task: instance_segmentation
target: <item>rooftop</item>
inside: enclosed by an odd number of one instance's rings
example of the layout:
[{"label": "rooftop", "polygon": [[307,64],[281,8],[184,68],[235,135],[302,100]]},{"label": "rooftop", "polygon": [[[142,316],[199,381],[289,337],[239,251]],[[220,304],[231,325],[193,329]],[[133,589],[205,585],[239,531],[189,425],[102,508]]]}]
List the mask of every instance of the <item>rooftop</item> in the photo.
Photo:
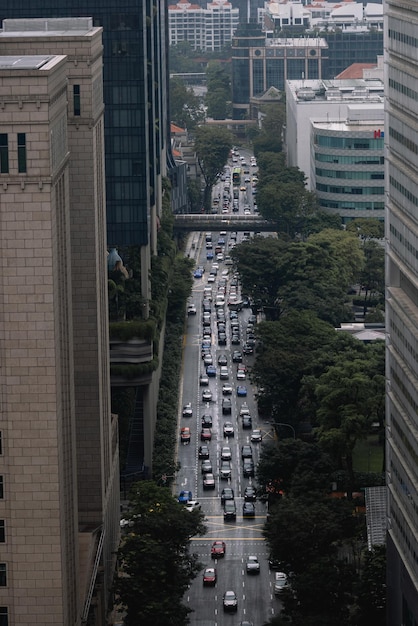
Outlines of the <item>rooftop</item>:
[{"label": "rooftop", "polygon": [[82,36],[97,30],[93,25],[93,21],[91,17],[82,17],[78,18],[57,18],[9,19],[3,20],[2,30],[0,30],[0,37],[22,37],[30,35],[31,37],[52,36]]}]

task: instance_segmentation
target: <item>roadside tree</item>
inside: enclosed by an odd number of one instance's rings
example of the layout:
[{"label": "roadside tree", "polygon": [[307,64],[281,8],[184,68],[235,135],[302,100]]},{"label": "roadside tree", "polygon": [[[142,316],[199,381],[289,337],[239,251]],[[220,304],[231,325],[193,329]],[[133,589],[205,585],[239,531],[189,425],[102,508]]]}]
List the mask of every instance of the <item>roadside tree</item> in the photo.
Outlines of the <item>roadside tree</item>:
[{"label": "roadside tree", "polygon": [[198,160],[205,181],[204,202],[204,208],[208,213],[211,207],[211,195],[213,186],[227,161],[232,144],[232,134],[222,127],[202,125],[196,129],[196,134],[195,147]]}]

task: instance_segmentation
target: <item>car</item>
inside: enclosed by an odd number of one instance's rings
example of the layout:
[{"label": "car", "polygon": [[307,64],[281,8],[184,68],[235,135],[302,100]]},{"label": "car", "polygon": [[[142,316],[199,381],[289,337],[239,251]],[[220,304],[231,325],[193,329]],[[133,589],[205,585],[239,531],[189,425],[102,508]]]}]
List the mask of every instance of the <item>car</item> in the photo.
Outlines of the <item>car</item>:
[{"label": "car", "polygon": [[249,183],[251,182],[251,178],[248,176],[246,176],[244,180],[245,183]]},{"label": "car", "polygon": [[243,345],[242,350],[243,354],[248,356],[253,354],[254,352],[254,347],[249,344],[247,343],[249,342],[245,342]]},{"label": "car", "polygon": [[228,358],[226,354],[220,354],[218,358],[218,365],[223,366],[227,366],[228,364]]},{"label": "car", "polygon": [[243,402],[240,408],[239,414],[241,417],[245,415],[250,415],[250,411],[247,402]]},{"label": "car", "polygon": [[221,366],[220,369],[220,379],[223,380],[228,380],[229,378],[229,374],[228,367],[226,366]]},{"label": "car", "polygon": [[220,477],[225,480],[231,478],[231,472],[232,474],[231,466],[231,462],[226,460],[225,461],[221,461],[220,472]]},{"label": "car", "polygon": [[201,510],[201,506],[200,502],[195,500],[191,500],[190,502],[189,500],[185,506],[185,508],[190,512],[191,512],[195,510]]},{"label": "car", "polygon": [[193,416],[193,412],[191,403],[190,402],[184,405],[182,413],[183,417],[191,417]]},{"label": "car", "polygon": [[214,558],[224,557],[226,552],[226,546],[225,542],[220,540],[217,540],[212,543],[211,550],[211,556]]},{"label": "car", "polygon": [[232,458],[232,452],[230,446],[223,446],[221,449],[221,459],[224,460],[230,461]]},{"label": "car", "polygon": [[203,374],[201,374],[199,380],[200,387],[201,386],[208,386],[209,384],[209,379],[207,375]]},{"label": "car", "polygon": [[252,419],[250,415],[245,415],[243,416],[242,417],[242,428],[245,429],[252,429]]},{"label": "car", "polygon": [[228,500],[234,500],[234,490],[230,487],[226,487],[222,490],[221,495],[221,503],[223,504]]},{"label": "car", "polygon": [[237,380],[242,380],[240,381],[246,380],[246,372],[243,370],[238,368],[236,376]]},{"label": "car", "polygon": [[243,462],[243,476],[246,477],[254,477],[255,471],[254,466],[254,462],[250,459],[245,458]]},{"label": "car", "polygon": [[208,473],[204,475],[203,482],[203,488],[204,490],[211,489],[215,489],[215,479],[213,474],[212,473]]},{"label": "car", "polygon": [[236,393],[238,397],[246,397],[247,395],[247,387],[243,385],[238,385],[236,389]]},{"label": "car", "polygon": [[237,597],[234,591],[230,590],[224,593],[223,598],[223,610],[226,612],[230,611],[232,612],[236,612],[238,607],[238,604]]},{"label": "car", "polygon": [[239,351],[234,351],[232,356],[232,360],[234,363],[238,363],[242,362],[242,353]]},{"label": "car", "polygon": [[203,273],[199,268],[194,271],[194,278],[199,279],[201,279],[203,275]]},{"label": "car", "polygon": [[187,504],[190,501],[192,501],[192,492],[188,490],[182,490],[179,495],[178,498],[178,502],[183,504]]},{"label": "car", "polygon": [[231,337],[231,344],[234,345],[240,345],[241,341],[240,337],[238,334],[234,333]]},{"label": "car", "polygon": [[281,595],[283,592],[288,586],[288,581],[287,576],[284,572],[280,572],[280,571],[275,573],[274,582],[274,587],[273,587],[275,596],[276,595]]},{"label": "car", "polygon": [[212,437],[212,433],[210,428],[202,428],[201,431],[200,437],[201,441],[210,441]]},{"label": "car", "polygon": [[215,568],[211,567],[206,567],[203,573],[203,586],[214,586],[216,585],[217,577],[217,572]]},{"label": "car", "polygon": [[251,441],[255,443],[258,443],[262,441],[262,431],[259,429],[254,429],[251,434]]},{"label": "car", "polygon": [[241,185],[240,187],[240,191],[246,192],[244,191],[246,191],[246,187],[245,185]]},{"label": "car", "polygon": [[248,501],[243,503],[243,517],[255,517],[255,506],[253,502],[248,502]]},{"label": "car", "polygon": [[199,459],[208,459],[209,457],[209,449],[207,445],[200,445],[198,451],[198,455]]},{"label": "car", "polygon": [[219,237],[218,240],[217,244],[221,246],[225,245],[225,239],[223,237]]},{"label": "car", "polygon": [[222,332],[220,333],[218,333],[218,345],[221,346],[225,346],[227,343],[227,338],[226,333]]},{"label": "car", "polygon": [[206,259],[208,260],[212,260],[214,257],[214,255],[212,251],[210,250],[208,250],[206,255]]},{"label": "car", "polygon": [[224,383],[222,387],[222,391],[223,395],[231,395],[233,391],[232,385],[231,385],[228,383]]},{"label": "car", "polygon": [[213,364],[213,358],[211,353],[209,352],[208,352],[203,356],[204,365],[208,366]]},{"label": "car", "polygon": [[197,313],[197,309],[195,304],[189,304],[187,310],[187,315],[191,316],[192,315],[196,315]]},{"label": "car", "polygon": [[206,368],[206,373],[208,377],[216,377],[216,367],[213,365],[208,365]]},{"label": "car", "polygon": [[204,474],[209,473],[213,473],[213,471],[212,462],[208,459],[206,459],[202,461],[201,468],[201,473]]},{"label": "car", "polygon": [[254,348],[255,346],[256,341],[255,338],[249,337],[247,337],[247,341],[246,342],[247,346]]},{"label": "car", "polygon": [[236,518],[236,508],[235,501],[233,500],[226,500],[224,504],[224,514],[223,512],[224,521],[227,520],[235,520]]},{"label": "car", "polygon": [[214,274],[210,274],[207,279],[207,282],[210,283],[214,283],[215,281],[215,276]]},{"label": "car", "polygon": [[234,428],[232,422],[225,422],[223,426],[223,433],[225,437],[233,437],[234,435]]},{"label": "car", "polygon": [[283,569],[283,565],[282,561],[281,561],[276,558],[275,559],[271,553],[268,558],[269,569],[273,571],[280,571]]},{"label": "car", "polygon": [[252,450],[251,446],[246,444],[247,445],[243,445],[241,449],[241,455],[242,459],[246,459],[247,458],[252,459]]},{"label": "car", "polygon": [[201,420],[201,426],[205,428],[211,428],[213,424],[213,420],[211,415],[209,414],[203,414]]},{"label": "car", "polygon": [[251,485],[249,485],[245,488],[244,493],[244,501],[248,502],[252,502],[256,501],[256,492],[255,488]]},{"label": "car", "polygon": [[180,438],[182,443],[185,444],[189,444],[191,439],[191,432],[189,427],[183,427],[182,429],[181,427]]},{"label": "car", "polygon": [[260,564],[257,556],[253,555],[247,557],[246,564],[246,572],[249,574],[259,574],[260,572]]},{"label": "car", "polygon": [[232,402],[230,398],[226,397],[225,396],[222,400],[222,414],[225,415],[230,415],[232,411]]},{"label": "car", "polygon": [[212,391],[209,389],[205,389],[202,393],[202,401],[204,402],[208,402],[212,401]]}]

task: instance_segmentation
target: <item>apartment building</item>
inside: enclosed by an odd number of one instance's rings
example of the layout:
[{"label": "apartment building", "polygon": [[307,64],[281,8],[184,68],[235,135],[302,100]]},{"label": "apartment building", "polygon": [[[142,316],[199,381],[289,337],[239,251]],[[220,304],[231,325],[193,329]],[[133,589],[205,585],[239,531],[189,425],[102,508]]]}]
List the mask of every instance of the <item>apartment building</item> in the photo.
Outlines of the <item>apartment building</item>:
[{"label": "apartment building", "polygon": [[189,42],[193,50],[199,50],[203,52],[218,51],[231,43],[233,35],[239,23],[239,10],[226,0],[217,0],[207,3],[206,8],[186,1],[181,0],[176,4],[168,5],[169,33],[169,42],[172,46],[184,41]]},{"label": "apartment building", "polygon": [[385,7],[385,39],[386,149],[386,261],[387,396],[386,417],[388,512],[387,554],[388,624],[392,626],[412,626],[418,623],[418,363],[417,357],[418,335],[418,192],[417,188],[418,170],[418,143],[417,82],[418,64],[417,51],[418,8],[416,3],[387,0]]}]

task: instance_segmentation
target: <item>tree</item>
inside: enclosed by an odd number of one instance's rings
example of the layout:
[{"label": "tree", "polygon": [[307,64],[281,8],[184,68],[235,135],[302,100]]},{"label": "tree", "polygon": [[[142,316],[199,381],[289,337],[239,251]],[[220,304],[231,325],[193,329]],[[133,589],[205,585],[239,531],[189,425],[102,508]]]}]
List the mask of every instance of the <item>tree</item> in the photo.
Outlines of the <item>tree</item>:
[{"label": "tree", "polygon": [[354,233],[363,238],[376,238],[381,239],[384,235],[384,223],[378,219],[368,218],[359,218],[350,221],[347,225],[346,228],[347,231]]},{"label": "tree", "polygon": [[200,167],[205,181],[204,202],[204,207],[207,212],[211,207],[211,196],[212,188],[227,161],[232,144],[232,135],[226,129],[213,126],[199,126],[196,130],[196,135],[195,148]]},{"label": "tree", "polygon": [[385,249],[374,240],[364,241],[363,249],[365,260],[364,267],[359,276],[359,280],[365,291],[364,308],[364,314],[367,310],[367,298],[372,296],[373,293],[379,293],[383,295],[385,290]]},{"label": "tree", "polygon": [[378,624],[381,626],[385,626],[386,622],[386,545],[375,546],[370,550],[365,551],[363,559],[363,565],[361,570],[361,574],[356,586],[357,592],[357,609],[354,616],[356,626],[368,626],[371,624]]},{"label": "tree", "polygon": [[208,116],[214,119],[225,119],[229,113],[231,98],[231,89],[230,78],[225,69],[219,62],[214,61],[210,61],[207,66],[206,72],[207,80],[207,93],[206,98],[207,112]]},{"label": "tree", "polygon": [[134,484],[130,499],[129,531],[123,539],[119,552],[120,570],[114,581],[114,590],[126,611],[125,622],[128,626],[168,626],[182,626],[189,623],[188,616],[190,610],[182,604],[183,595],[191,581],[196,575],[200,568],[196,555],[190,554],[189,545],[191,536],[204,534],[203,514],[198,511],[189,512],[174,499],[167,488],[159,487],[149,480]]},{"label": "tree", "polygon": [[347,287],[356,282],[364,266],[364,253],[359,238],[352,233],[342,230],[326,229],[309,237],[308,241],[325,247],[331,251],[334,257],[338,262],[341,280],[341,284]]},{"label": "tree", "polygon": [[170,120],[182,128],[186,128],[190,131],[194,130],[197,124],[201,123],[204,119],[204,115],[199,98],[194,93],[192,89],[186,87],[182,80],[177,77],[170,80]]}]

